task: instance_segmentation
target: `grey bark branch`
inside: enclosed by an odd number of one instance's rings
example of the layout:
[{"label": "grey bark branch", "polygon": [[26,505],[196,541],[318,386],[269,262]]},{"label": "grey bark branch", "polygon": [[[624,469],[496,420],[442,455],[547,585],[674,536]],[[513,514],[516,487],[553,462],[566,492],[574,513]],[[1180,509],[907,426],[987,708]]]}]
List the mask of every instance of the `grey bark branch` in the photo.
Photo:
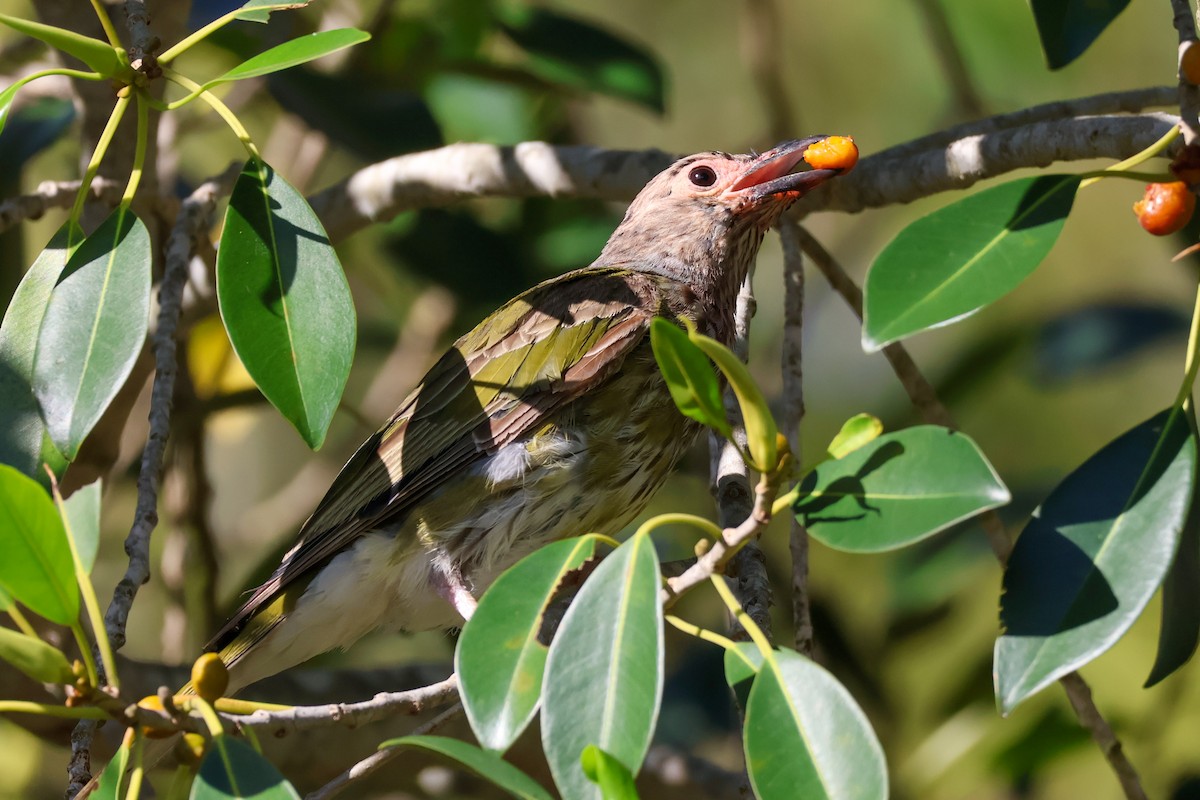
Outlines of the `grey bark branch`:
[{"label": "grey bark branch", "polygon": [[[47,181],[40,183],[34,192],[0,201],[0,233],[23,221],[40,219],[47,211],[55,209],[66,210],[71,208],[80,186],[80,181]],[[111,207],[118,204],[125,188],[124,182],[96,177],[89,188],[89,199]]]},{"label": "grey bark branch", "polygon": [[125,0],[124,7],[127,29],[130,35],[130,40],[127,52],[132,69],[151,80],[161,76],[162,72],[158,64],[156,55],[162,43],[150,28],[150,18],[144,0]]},{"label": "grey bark branch", "polygon": [[1188,0],[1171,0],[1173,15],[1173,24],[1177,32],[1179,41],[1178,52],[1179,69],[1177,94],[1181,128],[1186,143],[1191,144],[1200,136],[1200,121],[1197,116],[1200,103],[1200,89],[1191,83],[1183,74],[1182,66],[1184,53],[1188,48],[1198,46],[1195,19]]}]

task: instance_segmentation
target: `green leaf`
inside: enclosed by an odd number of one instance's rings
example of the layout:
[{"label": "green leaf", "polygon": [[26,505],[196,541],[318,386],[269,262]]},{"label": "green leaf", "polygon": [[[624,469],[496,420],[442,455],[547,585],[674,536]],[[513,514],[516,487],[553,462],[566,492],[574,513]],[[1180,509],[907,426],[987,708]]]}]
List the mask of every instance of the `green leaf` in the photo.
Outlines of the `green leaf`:
[{"label": "green leaf", "polygon": [[1073,175],[1045,175],[1013,181],[981,191],[921,218],[901,231],[883,250],[869,270],[864,291],[863,348],[871,353],[890,343],[920,331],[957,321],[1010,292],[1040,264],[1055,242],[1072,207],[1080,177]]},{"label": "green leaf", "polygon": [[[0,412],[6,423],[0,426],[0,462],[9,464],[40,481],[46,480],[41,466],[44,459],[43,448],[48,445],[53,467],[63,460],[49,439],[32,386],[36,347],[47,304],[56,281],[65,267],[71,250],[72,224],[68,222],[62,226],[39,255],[21,281],[0,324]],[[76,240],[83,240],[82,233],[74,228]]]},{"label": "green leaf", "polygon": [[743,362],[729,349],[715,340],[692,331],[688,336],[717,366],[731,386],[740,406],[747,438],[747,446],[758,470],[763,471],[772,469],[776,466],[778,433],[773,416],[765,398]]},{"label": "green leaf", "polygon": [[586,777],[600,788],[603,800],[639,800],[634,781],[634,777],[625,765],[601,749],[589,744],[584,750],[581,756],[581,766]]},{"label": "green leaf", "polygon": [[1149,688],[1172,674],[1190,660],[1200,642],[1200,505],[1193,496],[1186,522],[1182,531],[1179,547],[1163,585],[1161,626],[1156,659],[1143,688]]},{"label": "green leaf", "polygon": [[106,42],[67,30],[30,20],[0,14],[0,23],[28,36],[37,39],[74,57],[81,61],[94,71],[106,77],[115,77],[127,68],[115,49]]},{"label": "green leaf", "polygon": [[2,588],[0,588],[0,611],[5,611],[12,606],[11,596]]},{"label": "green leaf", "polygon": [[148,328],[151,284],[151,242],[145,225],[128,209],[118,208],[72,252],[51,294],[39,332],[33,370],[33,388],[51,439],[66,458],[73,461],[82,442],[100,418],[129,375],[144,344]]},{"label": "green leaf", "polygon": [[367,32],[352,28],[346,28],[313,33],[285,42],[251,58],[217,78],[206,82],[202,88],[206,90],[221,84],[265,75],[302,64],[369,40],[371,36]]},{"label": "green leaf", "polygon": [[485,748],[501,753],[509,748],[533,718],[539,701],[548,649],[539,639],[544,613],[564,577],[594,555],[597,537],[586,536],[553,543],[537,550],[503,573],[487,591],[459,637],[455,655],[455,671],[458,676],[461,696],[473,733]]},{"label": "green leaf", "polygon": [[4,660],[35,681],[46,683],[68,684],[74,682],[74,675],[70,664],[62,652],[41,640],[0,626],[0,659]]},{"label": "green leaf", "polygon": [[94,800],[126,800],[125,785],[125,780],[130,758],[130,749],[128,745],[122,744],[107,765],[101,775],[97,789],[93,796]]},{"label": "green leaf", "polygon": [[276,0],[250,0],[242,6],[240,11],[235,18],[240,20],[264,23],[268,22],[270,13],[274,11],[302,8],[310,4],[313,0],[295,0],[280,2]]},{"label": "green leaf", "polygon": [[601,797],[599,789],[585,777],[579,759],[584,748],[591,743],[603,748],[635,775],[646,754],[658,715],[663,687],[663,612],[659,601],[660,569],[649,535],[637,534],[604,559],[572,602],[552,643],[547,662],[543,692],[542,742],[552,775],[563,796],[577,800]]},{"label": "green leaf", "polygon": [[883,436],[837,460],[823,462],[804,478],[793,512],[814,538],[832,547],[853,552],[878,552],[906,546],[981,512],[1006,504],[1011,499],[1008,491],[975,443],[966,435],[938,426],[916,426]]},{"label": "green leaf", "polygon": [[664,112],[664,77],[657,61],[650,52],[590,23],[535,6],[507,4],[499,8],[502,29],[510,39],[531,55],[529,70],[547,80],[636,102],[660,113]]},{"label": "green leaf", "polygon": [[90,574],[95,561],[99,543],[102,479],[98,479],[92,483],[78,489],[64,501],[64,505],[68,527],[85,573]]},{"label": "green leaf", "polygon": [[63,625],[76,625],[79,609],[79,594],[75,579],[74,564],[61,519],[50,497],[41,485],[8,465],[0,465],[0,563],[0,586],[14,599],[48,620]]},{"label": "green leaf", "polygon": [[831,442],[827,449],[828,454],[835,459],[841,458],[875,440],[883,433],[884,429],[883,423],[875,416],[865,413],[860,413],[847,420]]},{"label": "green leaf", "polygon": [[1109,649],[1133,623],[1163,580],[1179,543],[1195,480],[1196,444],[1185,414],[1173,408],[1142,423],[1101,449],[1060,484],[1037,510],[1016,543],[1004,574],[1001,616],[1003,631],[995,646],[994,665],[997,698],[1002,713],[1008,713],[1026,698]]},{"label": "green leaf", "polygon": [[822,800],[884,800],[888,795],[887,768],[882,749],[868,721],[847,690],[827,671],[794,651],[780,649],[767,657],[750,691],[745,720],[744,741],[747,769],[756,797],[760,800]]},{"label": "green leaf", "polygon": [[380,745],[380,749],[404,746],[418,747],[450,758],[476,774],[486,779],[520,800],[552,800],[551,795],[532,778],[494,753],[481,749],[463,741],[447,737],[425,735],[400,737],[386,741]]},{"label": "green leaf", "polygon": [[688,337],[682,329],[664,318],[655,318],[651,323],[650,335],[653,352],[674,401],[680,412],[728,437],[733,433],[724,408],[720,383],[710,360]]},{"label": "green leaf", "polygon": [[235,798],[251,798],[255,800],[299,800],[299,795],[273,765],[246,743],[227,735],[222,735],[214,738],[200,765],[189,796],[191,800],[231,800]]},{"label": "green leaf", "polygon": [[738,642],[736,648],[724,650],[724,667],[726,682],[733,691],[739,708],[745,709],[751,687],[763,663],[763,655],[756,645],[751,642]]},{"label": "green leaf", "polygon": [[1030,0],[1041,44],[1050,69],[1058,69],[1068,64],[1084,52],[1128,4],[1129,0]]},{"label": "green leaf", "polygon": [[356,332],[354,307],[345,275],[324,230],[305,198],[264,162],[248,161],[231,195],[217,261],[217,291],[221,315],[235,351],[263,394],[294,426],[311,449],[320,448],[343,391],[354,354]]}]

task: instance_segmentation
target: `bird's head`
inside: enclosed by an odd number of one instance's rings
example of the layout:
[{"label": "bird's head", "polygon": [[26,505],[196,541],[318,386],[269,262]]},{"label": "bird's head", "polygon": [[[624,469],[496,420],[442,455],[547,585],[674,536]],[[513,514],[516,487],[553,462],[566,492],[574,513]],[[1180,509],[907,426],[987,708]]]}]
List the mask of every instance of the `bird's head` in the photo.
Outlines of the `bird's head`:
[{"label": "bird's head", "polygon": [[597,264],[622,264],[679,278],[703,293],[725,296],[727,287],[740,285],[756,255],[765,232],[795,200],[843,171],[839,169],[810,169],[797,171],[809,146],[828,137],[816,136],[785,142],[761,154],[701,153],[681,158],[650,181],[629,206],[624,219],[610,239]]}]

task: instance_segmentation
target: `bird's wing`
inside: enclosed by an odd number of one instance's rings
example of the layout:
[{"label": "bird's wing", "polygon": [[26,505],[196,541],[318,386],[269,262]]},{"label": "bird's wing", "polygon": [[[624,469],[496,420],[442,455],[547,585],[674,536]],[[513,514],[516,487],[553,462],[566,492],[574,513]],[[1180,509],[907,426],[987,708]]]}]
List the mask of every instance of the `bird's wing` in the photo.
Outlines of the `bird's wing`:
[{"label": "bird's wing", "polygon": [[[226,647],[252,617],[303,576],[305,586],[312,573],[359,536],[402,519],[416,501],[477,460],[538,427],[550,415],[609,377],[645,335],[651,318],[665,310],[663,282],[624,270],[592,267],[544,283],[509,302],[463,337],[440,359],[385,425],[362,445],[339,474],[273,575],[255,591],[210,643],[209,648]],[[269,627],[251,638],[264,637]]]}]

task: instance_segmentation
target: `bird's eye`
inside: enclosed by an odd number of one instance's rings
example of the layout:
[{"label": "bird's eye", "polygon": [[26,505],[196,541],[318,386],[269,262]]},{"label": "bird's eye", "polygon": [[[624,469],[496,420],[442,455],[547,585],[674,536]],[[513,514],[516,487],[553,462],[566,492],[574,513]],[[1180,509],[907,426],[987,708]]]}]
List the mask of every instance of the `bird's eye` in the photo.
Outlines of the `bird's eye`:
[{"label": "bird's eye", "polygon": [[711,167],[705,166],[697,166],[690,171],[688,176],[690,181],[696,186],[705,187],[710,187],[714,185],[717,179],[716,173]]}]

